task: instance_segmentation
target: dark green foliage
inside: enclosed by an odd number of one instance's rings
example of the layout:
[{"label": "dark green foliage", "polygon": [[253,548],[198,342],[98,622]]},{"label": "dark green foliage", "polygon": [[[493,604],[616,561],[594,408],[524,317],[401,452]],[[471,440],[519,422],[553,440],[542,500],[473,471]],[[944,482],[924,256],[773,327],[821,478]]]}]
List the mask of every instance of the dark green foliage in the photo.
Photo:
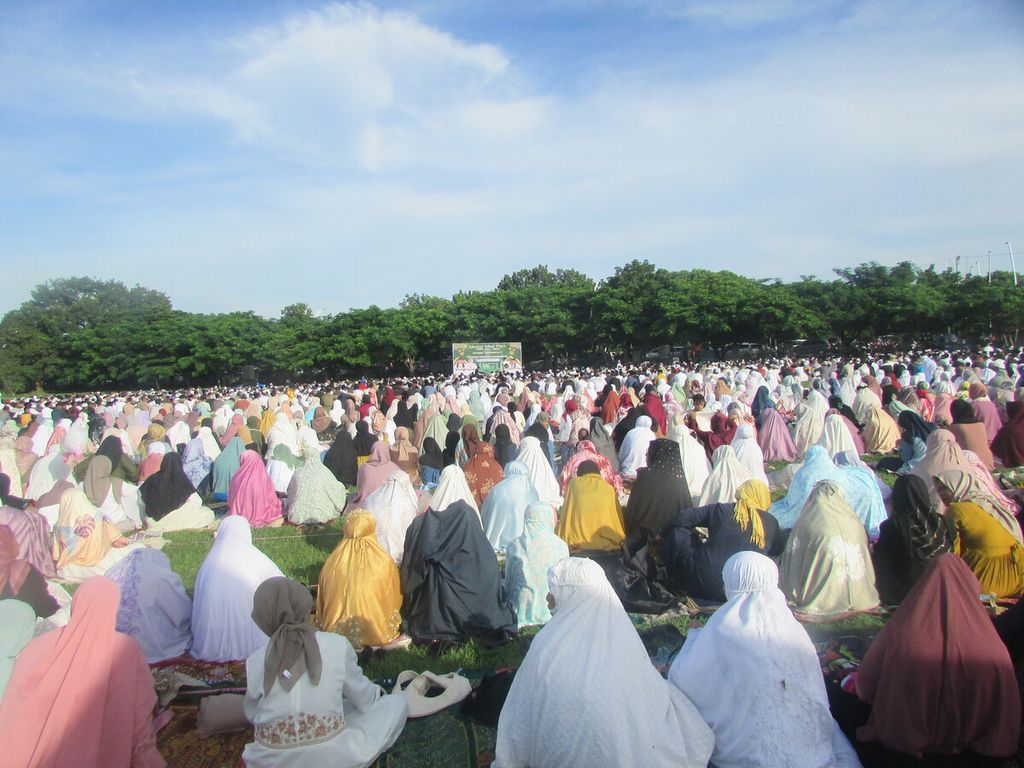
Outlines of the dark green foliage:
[{"label": "dark green foliage", "polygon": [[371,367],[410,371],[418,361],[445,361],[453,341],[522,340],[526,360],[559,361],[593,352],[640,354],[659,345],[703,344],[717,350],[737,341],[771,346],[798,338],[829,337],[850,345],[892,334],[906,340],[950,332],[963,337],[993,336],[1007,344],[1017,341],[1024,321],[1024,286],[1014,287],[1010,274],[996,271],[991,280],[920,268],[905,262],[891,267],[870,263],[836,271],[833,281],[806,277],[792,283],[751,279],[726,271],[670,271],[636,259],[598,283],[576,270],[525,269],[503,277],[493,291],[461,292],[450,298],[408,295],[397,308],[366,307],[330,316],[316,316],[304,302],[286,306],[275,320],[251,312],[193,314],[174,309],[167,295],[151,289],[82,277],[61,278],[35,287],[29,300],[0,320],[0,391],[109,389],[227,383],[242,366],[256,366],[265,380],[310,380]]}]

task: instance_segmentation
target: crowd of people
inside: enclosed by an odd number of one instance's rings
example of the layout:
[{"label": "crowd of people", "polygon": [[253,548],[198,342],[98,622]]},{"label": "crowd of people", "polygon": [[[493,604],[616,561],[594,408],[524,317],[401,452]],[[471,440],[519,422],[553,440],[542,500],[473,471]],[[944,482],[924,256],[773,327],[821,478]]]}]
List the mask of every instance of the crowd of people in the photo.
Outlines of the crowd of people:
[{"label": "crowd of people", "polygon": [[[1014,663],[1023,647],[1024,544],[1012,469],[1024,465],[1024,350],[921,353],[870,359],[789,360],[534,373],[346,381],[304,385],[103,393],[5,400],[0,416],[0,722],[5,766],[162,766],[155,735],[161,724],[149,665],[187,655],[205,661],[247,660],[244,714],[255,730],[243,756],[247,766],[367,766],[398,739],[409,711],[402,692],[386,693],[362,674],[356,653],[408,644],[503,643],[525,627],[543,625],[518,669],[498,720],[495,766],[807,766],[887,764],[934,754],[967,766],[1017,753],[1022,711]],[[649,590],[712,612],[704,628],[692,628],[672,664],[660,672],[652,663],[629,617],[641,581]],[[323,526],[343,515],[343,537],[323,563],[317,585],[299,585],[253,543],[252,530],[270,526]],[[803,621],[820,621],[859,612],[890,616],[854,675],[828,687]],[[190,596],[161,548],[169,531],[216,530]],[[994,620],[984,606],[1013,605]]]}]

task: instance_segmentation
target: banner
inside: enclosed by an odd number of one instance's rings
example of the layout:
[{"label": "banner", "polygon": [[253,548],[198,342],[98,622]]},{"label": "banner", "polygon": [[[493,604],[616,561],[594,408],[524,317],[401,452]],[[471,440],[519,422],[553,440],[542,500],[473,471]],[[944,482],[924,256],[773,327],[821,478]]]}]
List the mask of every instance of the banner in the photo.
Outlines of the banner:
[{"label": "banner", "polygon": [[452,343],[453,372],[457,375],[471,374],[476,372],[485,373],[521,373],[523,369],[522,342],[493,342],[489,343]]}]

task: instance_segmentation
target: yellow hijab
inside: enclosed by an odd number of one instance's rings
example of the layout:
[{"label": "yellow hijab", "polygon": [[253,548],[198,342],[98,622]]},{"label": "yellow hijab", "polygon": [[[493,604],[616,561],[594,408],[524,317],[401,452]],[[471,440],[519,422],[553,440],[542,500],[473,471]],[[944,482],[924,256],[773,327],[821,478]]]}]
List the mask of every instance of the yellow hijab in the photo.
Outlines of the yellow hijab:
[{"label": "yellow hijab", "polygon": [[570,480],[559,518],[557,533],[572,550],[588,549],[611,551],[618,550],[621,542],[625,537],[622,509],[613,486],[605,481],[599,474],[586,474]]},{"label": "yellow hijab", "polygon": [[765,549],[765,535],[762,518],[758,512],[767,511],[771,504],[770,490],[764,482],[756,479],[745,481],[737,490],[734,517],[742,531],[750,530],[750,542],[761,549]]}]

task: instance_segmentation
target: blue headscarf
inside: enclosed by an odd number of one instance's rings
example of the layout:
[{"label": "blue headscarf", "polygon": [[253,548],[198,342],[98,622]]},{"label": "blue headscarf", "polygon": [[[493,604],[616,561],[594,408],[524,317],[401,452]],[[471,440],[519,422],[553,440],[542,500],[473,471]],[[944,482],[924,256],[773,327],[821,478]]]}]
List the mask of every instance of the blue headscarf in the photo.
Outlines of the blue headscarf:
[{"label": "blue headscarf", "polygon": [[794,476],[786,497],[772,504],[769,511],[777,520],[781,529],[790,529],[794,527],[801,512],[815,485],[823,480],[830,480],[841,487],[850,506],[864,524],[871,537],[877,537],[880,525],[887,517],[881,492],[870,469],[848,466],[839,467],[834,464],[824,447],[816,445],[807,451],[803,464]]}]

